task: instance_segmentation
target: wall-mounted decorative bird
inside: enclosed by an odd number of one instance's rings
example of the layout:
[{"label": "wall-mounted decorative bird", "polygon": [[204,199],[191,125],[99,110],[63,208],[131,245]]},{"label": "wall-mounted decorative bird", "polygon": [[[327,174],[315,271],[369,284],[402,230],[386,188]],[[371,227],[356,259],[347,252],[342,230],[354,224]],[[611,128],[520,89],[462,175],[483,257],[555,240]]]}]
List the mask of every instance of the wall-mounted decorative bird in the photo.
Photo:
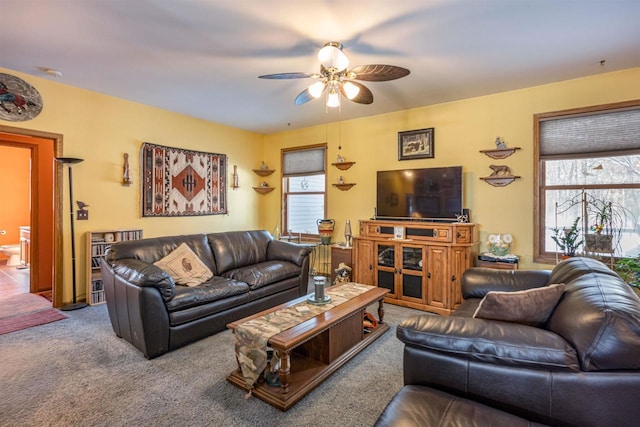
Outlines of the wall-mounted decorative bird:
[{"label": "wall-mounted decorative bird", "polygon": [[77,220],[88,220],[88,210],[84,208],[89,207],[89,205],[81,201],[76,201],[77,204],[79,209],[77,211],[77,217],[76,215]]}]

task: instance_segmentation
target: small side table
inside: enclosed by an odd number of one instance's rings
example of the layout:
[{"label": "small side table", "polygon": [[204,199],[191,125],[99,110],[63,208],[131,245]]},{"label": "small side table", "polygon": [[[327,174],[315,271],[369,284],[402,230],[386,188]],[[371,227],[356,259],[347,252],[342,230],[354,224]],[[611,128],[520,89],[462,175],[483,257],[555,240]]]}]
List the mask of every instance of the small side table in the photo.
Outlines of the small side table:
[{"label": "small side table", "polygon": [[330,270],[331,285],[335,281],[336,275],[335,271],[339,266],[340,262],[352,268],[353,268],[352,255],[352,247],[344,247],[333,245],[331,248],[331,272]]},{"label": "small side table", "polygon": [[518,263],[519,259],[517,258],[512,262],[502,262],[499,258],[489,259],[490,257],[479,255],[475,265],[478,267],[482,267],[487,268],[507,270],[518,270]]}]

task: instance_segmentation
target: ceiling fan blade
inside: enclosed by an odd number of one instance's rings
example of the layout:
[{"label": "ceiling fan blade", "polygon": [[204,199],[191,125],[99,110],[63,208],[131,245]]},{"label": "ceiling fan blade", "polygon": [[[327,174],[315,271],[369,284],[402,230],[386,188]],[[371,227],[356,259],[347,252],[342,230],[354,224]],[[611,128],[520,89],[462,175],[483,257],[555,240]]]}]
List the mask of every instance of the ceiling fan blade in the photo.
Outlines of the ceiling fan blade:
[{"label": "ceiling fan blade", "polygon": [[366,81],[386,81],[398,79],[406,76],[411,73],[409,70],[401,67],[390,65],[375,64],[373,65],[367,65],[354,67],[348,74],[355,73],[355,79]]},{"label": "ceiling fan blade", "polygon": [[282,73],[266,75],[262,75],[257,78],[265,79],[289,79],[306,78],[310,78],[318,75],[314,73],[293,72],[295,73]]},{"label": "ceiling fan blade", "polygon": [[306,89],[298,95],[295,99],[294,103],[296,104],[294,105],[301,105],[315,99],[310,93],[308,89]]},{"label": "ceiling fan blade", "polygon": [[[350,83],[356,86],[360,89],[358,93],[354,98],[350,99],[350,101],[363,104],[371,104],[373,101],[373,95],[371,91],[365,86],[359,83],[354,81],[350,81]],[[349,99],[347,95],[342,86],[340,86],[340,91],[343,96],[347,99]]]}]

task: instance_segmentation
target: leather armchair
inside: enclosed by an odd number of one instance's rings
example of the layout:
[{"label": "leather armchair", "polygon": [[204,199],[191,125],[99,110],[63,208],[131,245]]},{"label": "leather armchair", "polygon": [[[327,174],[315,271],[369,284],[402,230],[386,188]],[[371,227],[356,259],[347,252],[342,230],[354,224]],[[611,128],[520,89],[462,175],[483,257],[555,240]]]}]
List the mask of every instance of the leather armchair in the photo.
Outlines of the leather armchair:
[{"label": "leather armchair", "polygon": [[[573,258],[560,263],[551,271],[513,271],[472,268],[462,276],[463,305],[451,316],[421,315],[406,319],[397,327],[397,336],[404,344],[404,384],[434,388],[536,422],[559,426],[636,426],[640,415],[640,406],[637,402],[640,385],[640,299],[614,272],[598,261],[587,258]],[[517,323],[473,318],[473,314],[486,293],[492,290],[521,290],[553,283],[565,283],[565,291],[546,324],[540,328]],[[394,417],[385,411],[386,418]]]}]

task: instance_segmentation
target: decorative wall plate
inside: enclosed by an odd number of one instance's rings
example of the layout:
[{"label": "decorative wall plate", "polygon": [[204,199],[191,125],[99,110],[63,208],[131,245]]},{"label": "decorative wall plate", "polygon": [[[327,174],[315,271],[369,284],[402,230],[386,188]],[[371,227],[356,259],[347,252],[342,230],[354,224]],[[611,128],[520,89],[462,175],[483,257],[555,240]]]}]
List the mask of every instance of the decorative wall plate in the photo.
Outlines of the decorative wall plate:
[{"label": "decorative wall plate", "polygon": [[25,81],[15,76],[7,74],[0,73],[0,119],[11,121],[25,121],[33,119],[41,112],[43,104],[41,96],[35,88]]}]

